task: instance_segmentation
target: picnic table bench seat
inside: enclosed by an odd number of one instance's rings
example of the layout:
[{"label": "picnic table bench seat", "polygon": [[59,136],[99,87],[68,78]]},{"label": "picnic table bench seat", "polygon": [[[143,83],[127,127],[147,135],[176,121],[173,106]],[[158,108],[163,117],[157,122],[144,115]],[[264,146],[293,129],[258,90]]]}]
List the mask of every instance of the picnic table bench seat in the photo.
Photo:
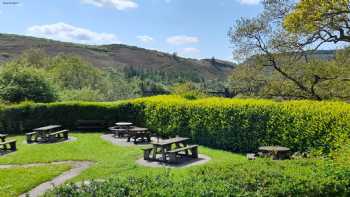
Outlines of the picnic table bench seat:
[{"label": "picnic table bench seat", "polygon": [[135,145],[138,141],[136,140],[140,139],[142,143],[143,142],[147,141],[148,142],[152,141],[151,140],[151,134],[147,128],[143,128],[135,127],[128,130],[127,131],[128,137],[127,142],[130,142],[132,138],[134,142]]},{"label": "picnic table bench seat", "polygon": [[[37,132],[30,132],[26,133],[27,144],[28,143],[29,144],[35,141],[35,137],[37,136]],[[34,136],[34,140],[33,138]]]},{"label": "picnic table bench seat", "polygon": [[108,125],[107,121],[103,120],[78,120],[76,123],[76,129],[80,130],[89,129],[87,130],[96,129],[105,129],[109,126]]},{"label": "picnic table bench seat", "polygon": [[56,139],[62,138],[66,140],[68,139],[68,132],[70,131],[66,130],[63,130],[55,132],[49,134],[50,141],[54,141]]},{"label": "picnic table bench seat", "polygon": [[16,151],[16,140],[7,140],[9,141],[1,142],[0,143],[0,147],[1,145],[3,150],[8,150],[7,145],[10,145],[10,150],[15,151]]},{"label": "picnic table bench seat", "polygon": [[184,152],[185,152],[186,157],[188,154],[188,150],[192,151],[191,152],[191,157],[194,158],[198,158],[198,145],[189,145],[187,146],[167,151],[166,153],[169,157],[169,162],[174,163],[178,162],[178,156],[182,154],[179,153]]},{"label": "picnic table bench seat", "polygon": [[1,142],[4,142],[6,138],[8,135],[6,134],[0,134],[0,138]]},{"label": "picnic table bench seat", "polygon": [[107,128],[113,133],[113,137],[114,137],[118,136],[119,138],[125,136],[127,133],[128,135],[128,130],[123,128],[115,127],[111,127]]},{"label": "picnic table bench seat", "polygon": [[151,157],[150,156],[153,149],[153,147],[151,146],[146,147],[141,148],[144,152],[144,160],[151,160]]}]

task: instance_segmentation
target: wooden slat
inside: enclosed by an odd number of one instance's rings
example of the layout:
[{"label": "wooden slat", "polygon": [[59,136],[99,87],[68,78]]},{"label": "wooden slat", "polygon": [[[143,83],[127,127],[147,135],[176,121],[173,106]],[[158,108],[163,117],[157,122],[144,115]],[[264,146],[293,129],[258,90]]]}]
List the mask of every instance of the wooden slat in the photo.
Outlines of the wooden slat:
[{"label": "wooden slat", "polygon": [[153,145],[163,146],[172,145],[170,144],[180,143],[190,140],[190,138],[186,138],[179,137],[175,138],[174,138],[160,142],[152,142]]},{"label": "wooden slat", "polygon": [[175,153],[187,150],[197,147],[199,146],[197,145],[190,145],[188,146],[176,149],[170,150],[171,151],[167,151],[167,153]]}]

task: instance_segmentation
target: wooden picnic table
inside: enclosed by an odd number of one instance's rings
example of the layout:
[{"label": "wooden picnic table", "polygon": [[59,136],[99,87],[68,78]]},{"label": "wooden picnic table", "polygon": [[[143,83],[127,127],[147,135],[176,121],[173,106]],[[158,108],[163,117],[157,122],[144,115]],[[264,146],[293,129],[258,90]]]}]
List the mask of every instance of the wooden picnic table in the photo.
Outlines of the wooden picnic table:
[{"label": "wooden picnic table", "polygon": [[136,127],[129,129],[128,130],[128,138],[127,140],[129,143],[131,138],[135,139],[134,140],[135,145],[137,143],[137,139],[140,138],[142,142],[146,140],[149,142],[151,141],[150,137],[150,133],[148,129],[147,128],[143,128]]},{"label": "wooden picnic table", "polygon": [[289,157],[290,149],[286,147],[278,146],[262,146],[261,148],[260,146],[258,150],[262,152],[262,153],[266,155],[266,154],[272,156],[274,160],[275,159],[283,159]]},{"label": "wooden picnic table", "polygon": [[36,140],[37,142],[39,137],[41,141],[49,141],[49,134],[52,132],[56,131],[61,128],[63,127],[60,125],[49,125],[47,126],[46,126],[38,128],[33,129],[34,132],[37,132],[37,135],[35,140]]},{"label": "wooden picnic table", "polygon": [[134,124],[133,123],[127,122],[119,122],[115,123],[116,126],[123,127],[130,127]]},{"label": "wooden picnic table", "polygon": [[161,160],[164,162],[166,162],[166,152],[170,150],[171,150],[173,144],[175,144],[176,148],[186,147],[187,146],[187,142],[191,139],[190,138],[178,137],[174,138],[173,138],[159,142],[154,142],[150,143],[153,145],[154,152],[153,150],[153,160],[156,160],[156,155],[158,151],[159,148],[162,156],[161,155]]},{"label": "wooden picnic table", "polygon": [[5,140],[8,135],[6,134],[0,134],[0,138],[1,142],[5,142]]}]

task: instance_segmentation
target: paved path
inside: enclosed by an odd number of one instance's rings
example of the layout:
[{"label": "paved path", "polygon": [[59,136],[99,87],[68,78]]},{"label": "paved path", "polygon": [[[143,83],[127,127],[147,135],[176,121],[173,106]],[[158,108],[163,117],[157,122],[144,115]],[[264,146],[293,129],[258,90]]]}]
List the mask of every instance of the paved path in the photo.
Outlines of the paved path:
[{"label": "paved path", "polygon": [[90,167],[93,163],[94,162],[86,161],[59,161],[61,162],[43,163],[26,164],[20,165],[18,164],[0,165],[0,169],[4,169],[16,167],[32,167],[50,165],[69,164],[73,167],[71,169],[56,177],[50,181],[43,183],[24,194],[20,195],[20,197],[28,197],[26,196],[34,197],[43,195],[45,192],[54,187],[60,185],[64,183],[68,180],[73,178],[77,176],[83,171]]}]

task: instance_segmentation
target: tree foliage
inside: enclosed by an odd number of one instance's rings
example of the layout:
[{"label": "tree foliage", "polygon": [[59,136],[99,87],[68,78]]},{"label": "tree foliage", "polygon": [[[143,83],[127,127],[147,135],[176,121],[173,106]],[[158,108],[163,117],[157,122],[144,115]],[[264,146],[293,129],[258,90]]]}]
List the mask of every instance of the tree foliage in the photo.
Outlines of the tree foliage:
[{"label": "tree foliage", "polygon": [[301,0],[296,6],[294,10],[286,16],[284,21],[284,25],[288,31],[295,33],[301,33],[305,34],[309,36],[308,43],[312,43],[318,41],[321,43],[327,42],[331,42],[336,43],[341,41],[350,42],[350,0]]},{"label": "tree foliage", "polygon": [[9,102],[15,102],[15,103],[27,100],[38,102],[51,102],[56,100],[56,93],[54,89],[43,72],[43,71],[30,67],[24,67],[20,65],[16,64],[16,62],[13,62],[6,65],[0,72],[0,99]]},{"label": "tree foliage", "polygon": [[61,56],[53,57],[49,70],[53,80],[62,88],[69,89],[77,89],[88,88],[97,89],[102,87],[105,80],[102,71],[83,60],[79,57],[75,56],[59,55]]},{"label": "tree foliage", "polygon": [[[235,92],[250,95],[273,97],[314,99],[319,100],[333,98],[349,98],[350,95],[338,89],[349,85],[349,64],[346,63],[349,59],[337,57],[334,61],[320,61],[311,56],[309,48],[304,42],[309,39],[303,33],[287,31],[283,26],[285,19],[294,10],[294,1],[284,0],[264,0],[264,11],[258,16],[254,18],[242,18],[236,21],[234,27],[230,30],[229,35],[231,39],[236,57],[243,57],[244,63],[235,70],[231,79],[231,87]],[[349,54],[349,50],[345,50],[342,54]]]}]

